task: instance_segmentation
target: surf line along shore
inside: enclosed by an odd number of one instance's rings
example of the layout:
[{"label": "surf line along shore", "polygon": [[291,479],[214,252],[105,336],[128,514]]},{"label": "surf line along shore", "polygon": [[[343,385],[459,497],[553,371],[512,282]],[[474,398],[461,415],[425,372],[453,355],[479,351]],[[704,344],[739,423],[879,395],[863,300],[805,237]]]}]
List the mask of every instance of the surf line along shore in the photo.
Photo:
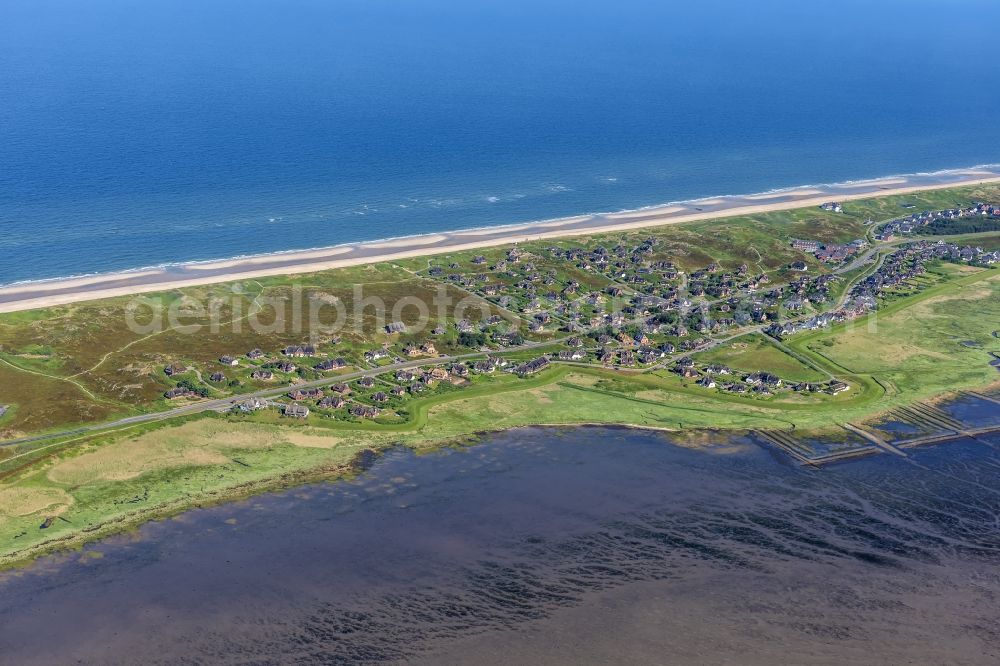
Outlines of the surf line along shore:
[{"label": "surf line along shore", "polygon": [[637,211],[595,214],[511,225],[441,232],[395,239],[361,242],[318,249],[284,252],[216,261],[197,262],[167,267],[16,284],[0,288],[0,313],[20,311],[92,300],[279,275],[299,274],[392,260],[492,247],[543,239],[615,232],[711,219],[816,206],[831,200],[843,201],[989,183],[1000,182],[1000,167],[976,167],[971,169],[877,179],[830,185],[800,187],[760,194],[717,197],[670,204]]}]

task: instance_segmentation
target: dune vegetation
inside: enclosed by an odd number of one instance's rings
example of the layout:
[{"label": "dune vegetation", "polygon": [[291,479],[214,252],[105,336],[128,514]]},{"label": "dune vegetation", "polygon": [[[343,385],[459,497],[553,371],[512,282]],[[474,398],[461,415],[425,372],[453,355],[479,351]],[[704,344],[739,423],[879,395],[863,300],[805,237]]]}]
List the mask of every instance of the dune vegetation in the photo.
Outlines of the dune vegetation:
[{"label": "dune vegetation", "polygon": [[[183,509],[306,481],[355,474],[360,453],[401,445],[424,449],[468,441],[479,433],[532,425],[616,424],[676,431],[693,429],[822,431],[868,420],[893,408],[964,390],[992,391],[1000,376],[990,362],[1000,356],[1000,269],[937,263],[915,283],[890,295],[877,312],[843,324],[791,336],[780,343],[754,330],[693,354],[699,363],[718,363],[746,373],[766,368],[790,382],[845,381],[848,389],[837,393],[780,392],[773,395],[735,395],[696,384],[662,363],[643,368],[615,368],[593,363],[556,362],[527,378],[504,372],[447,381],[426,394],[389,399],[378,419],[339,418],[319,413],[302,422],[268,409],[247,414],[219,409],[89,433],[76,430],[81,425],[165,408],[163,365],[172,361],[211,364],[221,349],[275,348],[300,341],[300,334],[265,336],[247,331],[182,337],[175,331],[140,336],[120,325],[124,299],[0,316],[0,404],[8,406],[0,421],[5,438],[47,432],[46,437],[0,447],[0,564],[13,565],[55,548],[69,548]],[[655,231],[665,240],[658,250],[694,267],[711,260],[727,265],[758,257],[777,275],[801,255],[788,249],[788,238],[825,236],[840,242],[866,232],[861,220],[873,215],[887,216],[899,202],[861,201],[848,217],[797,211],[709,225],[702,223]],[[349,302],[351,281],[363,281],[389,302],[433,286],[424,273],[432,262],[415,261],[306,276],[311,286]],[[355,365],[364,351],[390,338],[371,321],[337,344]],[[261,293],[293,288],[291,280],[272,279],[241,287],[230,320],[252,311]],[[476,354],[477,343],[452,332],[437,341],[440,354]],[[976,196],[977,192],[941,191],[908,197],[923,207]],[[240,384],[209,386],[209,397],[238,396],[261,388],[241,375]],[[532,335],[528,341],[558,349],[559,334],[550,330]],[[541,346],[510,353],[512,362],[530,359],[549,348]],[[231,285],[198,288],[201,293],[234,293]],[[504,318],[518,315],[487,302],[487,311]],[[595,289],[607,288],[608,281],[591,277]],[[193,293],[167,294],[168,300],[192,297]],[[434,259],[444,265],[456,256]]]}]

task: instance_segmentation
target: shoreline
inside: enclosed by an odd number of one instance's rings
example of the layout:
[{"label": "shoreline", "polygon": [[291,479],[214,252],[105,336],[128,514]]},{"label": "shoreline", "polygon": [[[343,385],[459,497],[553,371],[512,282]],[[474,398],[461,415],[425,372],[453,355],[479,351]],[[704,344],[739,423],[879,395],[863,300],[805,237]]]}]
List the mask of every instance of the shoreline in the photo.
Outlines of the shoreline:
[{"label": "shoreline", "polygon": [[[67,556],[88,546],[115,537],[136,532],[149,523],[173,518],[192,511],[226,505],[271,493],[280,493],[314,484],[339,482],[364,472],[365,468],[360,462],[366,454],[379,456],[399,446],[419,454],[447,447],[475,445],[483,438],[525,429],[617,429],[674,436],[670,444],[681,448],[707,451],[713,444],[689,445],[682,438],[702,433],[711,433],[731,438],[752,435],[756,429],[722,427],[679,429],[643,424],[592,421],[569,423],[535,423],[493,428],[412,443],[394,443],[366,446],[358,450],[350,462],[289,469],[277,475],[240,483],[231,487],[205,491],[202,495],[182,497],[113,517],[75,532],[30,545],[20,550],[0,552],[0,580],[7,575],[31,574],[34,566],[46,557]],[[800,465],[816,468],[852,462],[872,455],[869,451],[863,455],[832,459],[812,464],[799,461]],[[967,438],[968,434],[955,433],[931,446]],[[956,397],[953,391],[934,398],[938,400]],[[1000,431],[1000,425],[991,431]]]},{"label": "shoreline", "polygon": [[[350,462],[289,469],[278,475],[240,483],[229,488],[205,491],[202,496],[179,498],[153,506],[128,512],[75,532],[30,545],[21,550],[0,552],[0,580],[6,575],[31,572],[33,567],[42,559],[50,556],[69,555],[97,542],[137,531],[149,523],[173,518],[195,510],[226,505],[271,493],[278,493],[319,483],[334,483],[352,478],[366,470],[360,462],[365,454],[379,456],[399,446],[417,453],[429,452],[452,446],[474,445],[483,437],[499,435],[521,429],[595,428],[633,430],[655,433],[680,435],[682,431],[663,427],[624,423],[604,423],[597,421],[589,423],[562,423],[517,425],[483,430],[408,444],[393,443],[365,446],[358,451]],[[734,436],[747,430],[721,428],[704,430]]]},{"label": "shoreline", "polygon": [[753,194],[716,196],[612,213],[598,213],[491,227],[481,227],[351,243],[325,247],[142,268],[125,271],[16,283],[0,287],[0,314],[95,300],[256,278],[300,274],[401,259],[500,246],[538,240],[625,231],[750,214],[789,210],[819,205],[830,200],[846,201],[1000,182],[1000,166],[992,165],[822,185],[807,185]]},{"label": "shoreline", "polygon": [[[170,519],[195,510],[230,504],[269,493],[274,493],[305,486],[312,483],[331,482],[348,478],[359,471],[351,463],[287,471],[281,475],[260,480],[245,482],[231,488],[204,492],[204,496],[192,498],[186,497],[164,502],[155,506],[133,511],[72,533],[31,545],[19,551],[0,553],[0,576],[21,573],[31,573],[32,567],[45,557],[65,555],[82,550],[86,546],[114,537],[132,533],[153,522]],[[378,454],[381,450],[363,449]]]}]

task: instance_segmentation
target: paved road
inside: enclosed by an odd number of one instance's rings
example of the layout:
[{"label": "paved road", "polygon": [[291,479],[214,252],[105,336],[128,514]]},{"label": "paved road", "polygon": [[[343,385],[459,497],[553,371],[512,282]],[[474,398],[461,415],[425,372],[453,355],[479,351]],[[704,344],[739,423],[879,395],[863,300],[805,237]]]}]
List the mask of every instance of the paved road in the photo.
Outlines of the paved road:
[{"label": "paved road", "polygon": [[[0,442],[0,448],[76,435],[101,432],[126,426],[180,417],[210,411],[223,412],[246,400],[257,398],[275,398],[296,389],[321,387],[369,376],[377,376],[407,369],[444,364],[485,357],[488,352],[474,352],[466,354],[419,359],[313,380],[292,385],[286,385],[219,399],[203,400],[165,411],[137,415],[108,422],[80,427],[72,430],[10,440]],[[560,343],[572,336],[555,340],[527,343],[521,346],[504,349],[503,353],[519,352]]]},{"label": "paved road", "polygon": [[[278,397],[296,388],[315,388],[369,376],[377,376],[411,368],[444,364],[485,357],[488,352],[475,352],[466,354],[414,360],[301,383],[292,386],[288,385],[220,399],[205,400],[161,412],[149,413],[123,418],[115,421],[85,426],[70,430],[4,441],[0,442],[1,448],[77,435],[107,431],[126,426],[169,419],[209,411],[223,412],[248,399]],[[917,238],[908,238],[875,245],[850,263],[833,271],[834,274],[843,274],[861,267],[870,262],[873,256],[885,249],[921,239]],[[513,353],[562,343],[574,336],[570,335],[561,338],[542,342],[533,342],[491,353]],[[762,325],[742,330],[726,337],[714,339],[709,348],[749,334],[762,332],[767,326]],[[833,310],[840,308],[849,296],[850,284]],[[886,255],[882,255],[872,270],[877,270],[883,263]],[[852,284],[869,275],[872,271],[867,271],[853,280]],[[948,240],[953,236],[938,236],[936,240]],[[663,364],[658,364],[649,369],[663,368]],[[641,316],[631,321],[636,322],[646,318]],[[585,335],[588,329],[574,335]]]}]

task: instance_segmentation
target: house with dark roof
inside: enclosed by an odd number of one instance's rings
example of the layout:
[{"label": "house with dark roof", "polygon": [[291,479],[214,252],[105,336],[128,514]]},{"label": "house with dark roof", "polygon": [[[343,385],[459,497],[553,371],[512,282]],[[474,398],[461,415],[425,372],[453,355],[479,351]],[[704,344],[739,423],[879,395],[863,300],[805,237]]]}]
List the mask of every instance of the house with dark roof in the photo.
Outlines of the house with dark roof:
[{"label": "house with dark roof", "polygon": [[650,364],[655,362],[664,355],[650,348],[642,348],[637,353],[637,357],[642,364]]},{"label": "house with dark roof", "polygon": [[317,400],[323,398],[324,394],[321,388],[306,388],[304,389],[295,389],[287,394],[292,400],[299,401],[310,399],[315,399]]},{"label": "house with dark roof", "polygon": [[313,366],[315,370],[326,372],[344,368],[347,364],[343,358],[339,358],[335,359],[327,359]]},{"label": "house with dark roof", "polygon": [[782,380],[777,376],[767,372],[756,372],[748,375],[745,379],[745,383],[752,386],[762,385],[774,388],[782,386]]},{"label": "house with dark roof", "polygon": [[371,406],[358,404],[352,407],[349,411],[351,415],[360,418],[375,418],[380,414],[380,410],[378,408]]},{"label": "house with dark roof", "polygon": [[385,349],[377,349],[375,350],[370,350],[365,352],[364,355],[365,360],[369,362],[373,362],[381,359],[389,357],[389,352]]},{"label": "house with dark roof", "polygon": [[323,397],[318,403],[318,407],[326,409],[338,409],[344,406],[346,402],[342,397],[335,395]]},{"label": "house with dark roof", "polygon": [[284,411],[285,416],[295,418],[304,419],[308,417],[311,412],[307,406],[299,404],[290,404],[285,406]]},{"label": "house with dark roof", "polygon": [[550,363],[549,359],[543,356],[523,364],[515,369],[515,373],[522,377],[539,372],[547,367]]}]

